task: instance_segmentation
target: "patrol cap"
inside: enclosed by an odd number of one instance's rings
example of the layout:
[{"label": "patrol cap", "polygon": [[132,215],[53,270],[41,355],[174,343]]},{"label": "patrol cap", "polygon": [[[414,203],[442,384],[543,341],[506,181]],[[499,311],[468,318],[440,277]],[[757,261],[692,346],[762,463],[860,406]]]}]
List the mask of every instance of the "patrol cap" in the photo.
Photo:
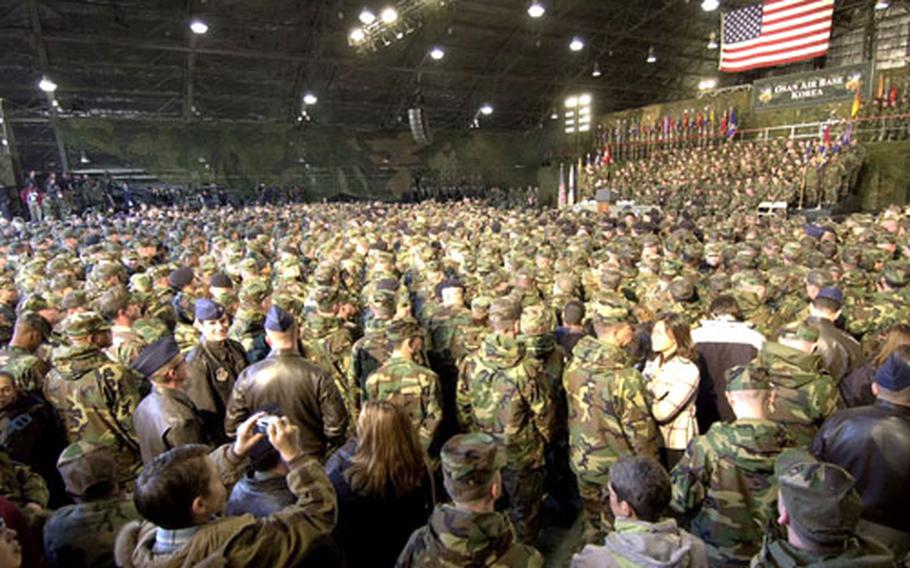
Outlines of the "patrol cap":
[{"label": "patrol cap", "polygon": [[902,288],[908,284],[908,270],[906,265],[895,263],[889,263],[883,270],[882,276],[886,283],[895,288]]},{"label": "patrol cap", "polygon": [[181,267],[171,272],[168,276],[168,284],[174,289],[181,290],[193,281],[194,277],[194,274],[192,269],[188,267]]},{"label": "patrol cap", "polygon": [[816,297],[818,299],[825,299],[833,301],[839,304],[843,304],[844,298],[843,294],[839,288],[833,287],[826,287],[821,289],[818,293]]},{"label": "patrol cap", "polygon": [[484,312],[489,311],[492,303],[492,299],[487,296],[478,296],[472,300],[471,305],[472,310],[480,311]]},{"label": "patrol cap", "polygon": [[736,366],[728,371],[726,375],[726,392],[749,391],[770,391],[772,388],[770,381],[765,373],[761,372],[753,372],[746,366]]},{"label": "patrol cap", "polygon": [[800,449],[788,449],[781,453],[775,464],[775,473],[778,479],[780,493],[794,529],[802,536],[808,537],[812,542],[824,545],[841,543],[852,536],[863,511],[862,501],[854,486],[855,482],[851,474],[838,465],[818,461],[807,451]]},{"label": "patrol cap", "polygon": [[51,334],[52,330],[48,321],[37,313],[30,311],[26,311],[20,313],[16,320],[17,325],[21,322],[31,329],[39,331],[42,335],[42,340],[46,340]]},{"label": "patrol cap", "polygon": [[293,328],[295,323],[294,316],[286,310],[276,305],[272,305],[267,313],[264,325],[264,329],[275,332],[286,332]]},{"label": "patrol cap", "polygon": [[389,341],[395,344],[399,344],[410,338],[423,337],[423,332],[417,322],[408,318],[404,318],[391,321],[386,329],[386,336]]},{"label": "patrol cap", "polygon": [[893,352],[878,370],[875,375],[875,382],[883,388],[893,392],[901,391],[910,386],[910,365],[908,365],[898,352]]},{"label": "patrol cap", "polygon": [[593,305],[590,311],[593,319],[597,324],[606,325],[630,322],[631,317],[628,309],[624,307],[609,303],[604,303],[598,302]]},{"label": "patrol cap", "polygon": [[199,321],[204,321],[219,320],[226,314],[223,306],[209,299],[199,299],[195,301],[195,309],[194,311],[195,319]]},{"label": "patrol cap", "polygon": [[492,302],[489,312],[490,319],[502,321],[519,321],[521,314],[521,305],[517,302],[510,298],[506,297],[504,298],[499,298]]},{"label": "patrol cap", "polygon": [[520,318],[520,326],[522,333],[529,334],[541,333],[549,331],[554,328],[554,316],[552,312],[549,308],[542,305],[532,305],[523,309]]},{"label": "patrol cap", "polygon": [[173,336],[169,336],[159,339],[142,349],[130,366],[147,378],[151,376],[181,354],[180,348]]},{"label": "patrol cap", "polygon": [[482,497],[489,487],[496,474],[507,462],[504,453],[495,439],[487,433],[476,432],[454,436],[442,447],[440,456],[444,477],[444,483],[448,493],[456,500],[471,501]]},{"label": "patrol cap", "polygon": [[806,276],[806,283],[821,288],[833,286],[834,282],[829,270],[824,270],[814,269],[809,271]]},{"label": "patrol cap", "polygon": [[692,300],[695,296],[695,290],[694,286],[690,280],[683,277],[679,277],[670,282],[669,291],[674,300],[683,302]]},{"label": "patrol cap", "polygon": [[71,495],[80,497],[86,494],[92,487],[102,483],[107,483],[114,487],[116,483],[117,473],[116,462],[109,446],[92,444],[84,440],[68,445],[63,451],[57,461],[57,467],[64,482],[66,491]]},{"label": "patrol cap", "polygon": [[111,324],[95,311],[86,311],[71,315],[64,320],[62,324],[65,334],[70,337],[80,337],[89,335],[93,333],[109,330],[111,329]]}]

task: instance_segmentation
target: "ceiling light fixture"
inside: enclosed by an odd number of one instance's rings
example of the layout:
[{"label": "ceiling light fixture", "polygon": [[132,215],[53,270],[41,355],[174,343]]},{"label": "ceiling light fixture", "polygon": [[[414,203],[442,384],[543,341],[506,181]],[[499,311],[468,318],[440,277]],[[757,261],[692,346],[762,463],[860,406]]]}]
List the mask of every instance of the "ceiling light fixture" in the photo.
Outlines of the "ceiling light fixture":
[{"label": "ceiling light fixture", "polygon": [[202,35],[208,32],[209,27],[204,21],[198,20],[193,20],[190,24],[190,28],[192,32],[198,35]]},{"label": "ceiling light fixture", "polygon": [[715,50],[718,48],[718,44],[716,40],[716,32],[712,31],[709,37],[709,40],[707,44],[707,49],[711,50]]},{"label": "ceiling light fixture", "polygon": [[362,24],[366,25],[370,25],[376,20],[376,16],[373,12],[366,8],[364,8],[359,15],[359,20]]},{"label": "ceiling light fixture", "polygon": [[648,56],[647,54],[646,62],[650,64],[654,64],[657,60],[653,47],[649,47]]},{"label": "ceiling light fixture", "polygon": [[713,78],[709,78],[699,81],[698,86],[699,90],[709,90],[714,89],[717,85],[717,80]]},{"label": "ceiling light fixture", "polygon": [[318,102],[318,98],[313,93],[309,92],[303,95],[303,100],[304,104],[309,105],[314,105]]},{"label": "ceiling light fixture", "polygon": [[597,78],[602,76],[602,73],[599,67],[598,63],[595,62],[594,67],[592,73],[592,77]]},{"label": "ceiling light fixture", "polygon": [[445,52],[442,48],[438,47],[434,47],[430,52],[430,57],[434,60],[439,61],[445,57]]},{"label": "ceiling light fixture", "polygon": [[533,2],[528,9],[527,12],[530,17],[536,19],[540,18],[544,16],[546,12],[544,5],[539,2]]},{"label": "ceiling light fixture", "polygon": [[557,109],[553,108],[551,111],[550,118],[552,120],[558,120],[559,118],[559,113]]},{"label": "ceiling light fixture", "polygon": [[584,41],[578,36],[574,37],[569,46],[570,50],[574,52],[578,52],[582,50],[585,46]]},{"label": "ceiling light fixture", "polygon": [[488,104],[484,104],[484,105],[480,107],[480,113],[486,116],[488,116],[492,114],[494,110],[492,105]]},{"label": "ceiling light fixture", "polygon": [[354,28],[351,32],[349,37],[350,41],[354,44],[358,44],[362,43],[365,39],[365,33],[363,29],[358,27],[359,28]]},{"label": "ceiling light fixture", "polygon": [[707,12],[711,12],[716,10],[719,6],[719,0],[702,0],[701,7],[703,11]]},{"label": "ceiling light fixture", "polygon": [[57,84],[52,81],[46,77],[43,77],[38,84],[39,89],[47,93],[51,93],[55,92],[57,88]]},{"label": "ceiling light fixture", "polygon": [[875,5],[875,9],[878,10],[885,10],[889,8],[890,6],[890,1],[888,0],[878,0]]},{"label": "ceiling light fixture", "polygon": [[389,24],[394,23],[398,18],[398,13],[396,9],[392,7],[388,7],[383,10],[381,14],[381,18],[384,23]]}]

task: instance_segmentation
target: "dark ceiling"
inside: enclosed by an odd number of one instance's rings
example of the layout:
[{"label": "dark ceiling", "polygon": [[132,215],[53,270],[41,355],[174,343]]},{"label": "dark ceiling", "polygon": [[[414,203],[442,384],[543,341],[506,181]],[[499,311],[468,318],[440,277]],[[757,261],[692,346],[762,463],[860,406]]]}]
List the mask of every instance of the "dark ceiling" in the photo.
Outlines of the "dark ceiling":
[{"label": "dark ceiling", "polygon": [[[717,52],[706,49],[709,33],[719,29],[719,11],[704,13],[696,0],[547,0],[547,14],[538,21],[527,16],[528,0],[402,0],[399,4],[418,4],[420,28],[377,52],[359,53],[349,45],[348,35],[365,5],[378,13],[387,3],[365,0],[0,0],[0,91],[8,114],[21,124],[48,115],[49,100],[35,85],[44,74],[60,85],[56,93],[63,115],[95,114],[127,117],[293,121],[301,114],[303,92],[313,91],[320,101],[308,111],[315,123],[363,128],[404,128],[407,108],[417,104],[418,92],[433,128],[467,128],[483,103],[493,104],[496,112],[482,120],[487,127],[512,129],[533,128],[548,117],[555,104],[570,92],[591,92],[597,113],[692,95],[700,78],[716,74]],[[838,20],[849,16],[866,1],[838,0]],[[209,24],[208,34],[196,37],[187,27],[194,16]],[[587,47],[575,54],[567,48],[574,35],[584,38]],[[432,61],[427,52],[436,44],[447,50],[443,61]],[[644,59],[652,46],[658,62],[648,65]],[[721,84],[735,84],[745,78],[729,75]],[[604,73],[599,79],[590,76],[595,62]],[[727,0],[725,6],[747,2]]]}]

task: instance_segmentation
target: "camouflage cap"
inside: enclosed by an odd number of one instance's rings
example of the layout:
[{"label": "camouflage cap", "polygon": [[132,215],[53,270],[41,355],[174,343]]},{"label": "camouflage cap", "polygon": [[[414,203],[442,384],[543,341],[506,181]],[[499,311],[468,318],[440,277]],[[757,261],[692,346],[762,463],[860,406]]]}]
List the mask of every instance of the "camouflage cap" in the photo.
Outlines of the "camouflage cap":
[{"label": "camouflage cap", "polygon": [[747,391],[769,391],[773,389],[766,373],[760,372],[751,372],[748,366],[736,366],[728,371],[726,375],[726,392]]},{"label": "camouflage cap", "polygon": [[478,311],[487,312],[491,306],[493,299],[487,296],[478,296],[472,300],[471,305],[471,309]]},{"label": "camouflage cap", "polygon": [[499,298],[492,302],[489,313],[491,319],[503,321],[519,321],[521,316],[522,309],[521,304],[507,297],[505,298]]},{"label": "camouflage cap", "polygon": [[687,278],[679,277],[670,282],[669,291],[674,300],[681,302],[685,302],[693,300],[695,297],[695,288],[692,282]]},{"label": "camouflage cap", "polygon": [[802,247],[800,243],[796,242],[788,242],[783,246],[782,251],[783,256],[788,259],[793,260],[798,259],[802,254]]},{"label": "camouflage cap", "polygon": [[78,497],[83,495],[91,488],[101,483],[116,484],[117,476],[117,467],[112,450],[109,446],[92,444],[84,441],[79,441],[66,447],[59,456],[57,463],[57,467],[64,482],[67,493]]},{"label": "camouflage cap", "polygon": [[390,322],[386,329],[386,336],[388,340],[394,344],[399,344],[408,339],[416,337],[423,337],[423,331],[416,321],[408,318],[403,318],[394,320]]},{"label": "camouflage cap", "polygon": [[138,273],[131,276],[129,282],[129,287],[132,292],[149,292],[152,288],[153,280],[150,273]]},{"label": "camouflage cap", "polygon": [[629,310],[625,307],[610,303],[598,302],[592,305],[589,312],[595,322],[602,325],[609,324],[614,324],[630,322],[631,318]]},{"label": "camouflage cap", "polygon": [[808,271],[805,281],[809,284],[821,288],[833,286],[834,282],[831,273],[827,270],[816,269]]},{"label": "camouflage cap", "polygon": [[799,449],[788,449],[781,453],[775,464],[775,473],[778,479],[780,493],[794,529],[800,535],[817,544],[830,545],[842,543],[852,536],[863,510],[862,501],[854,486],[855,482],[850,473],[838,465],[820,462],[807,451]]},{"label": "camouflage cap", "polygon": [[322,285],[327,285],[331,284],[335,276],[336,272],[335,266],[328,264],[321,264],[315,269],[313,278],[315,283]]},{"label": "camouflage cap", "polygon": [[505,455],[498,443],[492,436],[486,433],[477,432],[453,436],[442,448],[440,455],[445,487],[453,499],[465,501],[475,500],[483,496],[496,474],[506,463]]},{"label": "camouflage cap", "polygon": [[391,310],[395,307],[397,300],[395,292],[383,289],[378,289],[373,291],[370,297],[369,305],[374,308],[378,309]]},{"label": "camouflage cap", "polygon": [[555,318],[551,309],[542,305],[538,304],[525,307],[522,311],[520,318],[520,328],[522,333],[527,334],[545,333],[552,330],[555,326]]},{"label": "camouflage cap", "polygon": [[33,311],[37,312],[41,310],[48,309],[48,303],[44,297],[38,294],[30,294],[20,299],[17,309],[18,312]]},{"label": "camouflage cap", "polygon": [[89,304],[87,294],[81,290],[75,290],[66,294],[61,301],[61,308],[68,310],[87,306]]},{"label": "camouflage cap", "polygon": [[79,337],[86,336],[93,333],[110,330],[111,324],[98,313],[93,311],[86,311],[71,315],[64,320],[62,324],[65,334],[70,337]]},{"label": "camouflage cap", "polygon": [[901,263],[890,263],[883,269],[882,276],[886,283],[895,288],[902,288],[908,285],[908,266]]}]

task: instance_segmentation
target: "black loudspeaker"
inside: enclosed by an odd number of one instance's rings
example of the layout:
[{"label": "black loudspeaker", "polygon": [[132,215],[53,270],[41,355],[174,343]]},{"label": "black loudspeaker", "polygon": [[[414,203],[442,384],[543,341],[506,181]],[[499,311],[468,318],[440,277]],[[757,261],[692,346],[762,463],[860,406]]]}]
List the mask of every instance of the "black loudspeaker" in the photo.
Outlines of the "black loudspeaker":
[{"label": "black loudspeaker", "polygon": [[429,144],[432,138],[428,122],[425,114],[422,108],[408,109],[408,115],[410,127],[413,139],[418,144]]}]

